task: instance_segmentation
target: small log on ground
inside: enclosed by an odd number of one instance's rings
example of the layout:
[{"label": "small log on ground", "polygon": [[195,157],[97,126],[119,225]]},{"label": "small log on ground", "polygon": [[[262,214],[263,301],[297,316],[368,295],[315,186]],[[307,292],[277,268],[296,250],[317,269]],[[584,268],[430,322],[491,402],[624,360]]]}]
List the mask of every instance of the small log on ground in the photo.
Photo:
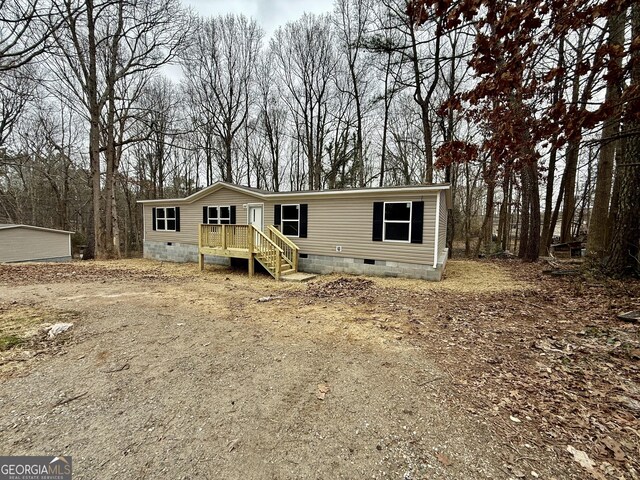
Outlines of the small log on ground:
[{"label": "small log on ground", "polygon": [[617,318],[624,321],[629,322],[636,323],[640,323],[640,311],[631,311],[629,312],[625,312],[617,315]]}]

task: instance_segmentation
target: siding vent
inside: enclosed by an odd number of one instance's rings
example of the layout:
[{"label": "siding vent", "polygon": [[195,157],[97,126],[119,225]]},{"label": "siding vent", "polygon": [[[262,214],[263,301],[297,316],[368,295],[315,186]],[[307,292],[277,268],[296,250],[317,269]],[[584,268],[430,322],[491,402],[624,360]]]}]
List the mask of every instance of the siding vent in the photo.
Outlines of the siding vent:
[{"label": "siding vent", "polygon": [[335,249],[335,251],[339,253],[342,252],[342,246],[336,246]]},{"label": "siding vent", "polygon": [[377,264],[375,263],[377,262],[373,259],[364,259],[364,264],[373,265]]},{"label": "siding vent", "polygon": [[304,259],[308,258],[308,254],[304,253],[300,253],[299,256],[299,258],[303,258]]}]

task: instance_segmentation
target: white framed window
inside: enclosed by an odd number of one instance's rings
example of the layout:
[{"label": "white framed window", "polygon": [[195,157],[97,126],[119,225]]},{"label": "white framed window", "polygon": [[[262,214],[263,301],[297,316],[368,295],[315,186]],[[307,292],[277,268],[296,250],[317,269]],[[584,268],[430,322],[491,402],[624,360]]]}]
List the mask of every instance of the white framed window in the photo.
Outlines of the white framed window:
[{"label": "white framed window", "polygon": [[176,207],[156,207],[156,231],[176,231]]},{"label": "white framed window", "polygon": [[390,242],[398,242],[409,243],[411,239],[412,202],[384,202],[383,232],[383,240]]},{"label": "white framed window", "polygon": [[281,217],[282,233],[287,236],[294,237],[299,237],[300,229],[300,204],[281,205]]},{"label": "white framed window", "polygon": [[209,224],[231,224],[231,210],[230,206],[208,206],[208,216],[207,216]]}]

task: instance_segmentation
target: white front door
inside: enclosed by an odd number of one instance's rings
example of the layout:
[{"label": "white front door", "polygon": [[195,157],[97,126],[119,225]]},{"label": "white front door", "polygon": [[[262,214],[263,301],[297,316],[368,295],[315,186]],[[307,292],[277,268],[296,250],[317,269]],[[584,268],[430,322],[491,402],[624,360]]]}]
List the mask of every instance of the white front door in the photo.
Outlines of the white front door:
[{"label": "white front door", "polygon": [[248,223],[252,225],[256,228],[262,231],[263,229],[263,205],[248,205]]}]

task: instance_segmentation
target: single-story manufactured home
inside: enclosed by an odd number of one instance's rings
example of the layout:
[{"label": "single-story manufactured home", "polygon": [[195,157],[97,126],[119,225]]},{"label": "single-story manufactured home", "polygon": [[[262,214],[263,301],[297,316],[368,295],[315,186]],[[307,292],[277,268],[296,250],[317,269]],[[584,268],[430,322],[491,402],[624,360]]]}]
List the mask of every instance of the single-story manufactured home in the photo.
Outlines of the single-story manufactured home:
[{"label": "single-story manufactured home", "polygon": [[446,235],[448,210],[451,204],[449,184],[314,191],[273,192],[222,182],[218,182],[183,199],[142,200],[144,225],[144,257],[177,262],[198,261],[202,267],[205,262],[228,264],[233,257],[249,259],[249,273],[253,273],[254,261],[258,261],[276,278],[293,272],[326,273],[338,272],[440,280],[447,260]]},{"label": "single-story manufactured home", "polygon": [[56,261],[57,262],[68,261],[72,260],[71,239],[72,232],[28,225],[8,224],[0,224],[0,262]]}]

